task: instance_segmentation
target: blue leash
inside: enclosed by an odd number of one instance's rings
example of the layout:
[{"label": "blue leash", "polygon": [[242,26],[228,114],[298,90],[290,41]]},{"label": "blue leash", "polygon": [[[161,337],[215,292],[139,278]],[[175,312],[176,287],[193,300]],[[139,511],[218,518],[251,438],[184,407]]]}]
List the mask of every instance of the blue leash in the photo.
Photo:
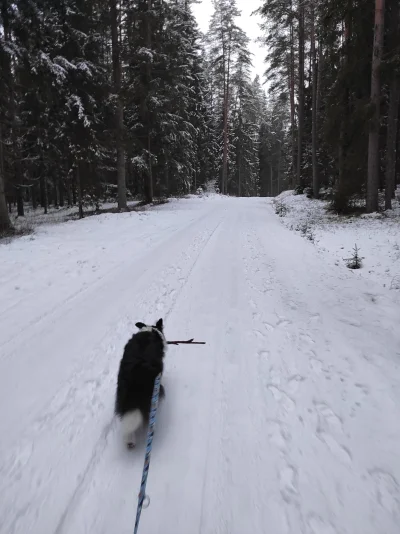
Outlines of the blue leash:
[{"label": "blue leash", "polygon": [[161,372],[155,380],[153,391],[149,421],[149,426],[147,438],[146,451],[140,489],[138,503],[134,533],[137,534],[141,515],[142,509],[148,507],[150,501],[148,496],[145,493],[149,469],[151,452],[154,433],[156,414],[158,406],[161,380]]}]

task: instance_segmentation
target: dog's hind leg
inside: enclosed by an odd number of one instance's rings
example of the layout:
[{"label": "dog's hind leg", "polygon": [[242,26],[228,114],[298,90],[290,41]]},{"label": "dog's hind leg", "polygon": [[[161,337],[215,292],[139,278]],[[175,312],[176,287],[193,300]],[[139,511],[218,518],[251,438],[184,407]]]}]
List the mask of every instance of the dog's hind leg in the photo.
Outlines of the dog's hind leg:
[{"label": "dog's hind leg", "polygon": [[122,429],[124,440],[128,448],[134,448],[136,444],[136,438],[135,433],[143,423],[143,417],[139,409],[125,413],[121,419]]}]

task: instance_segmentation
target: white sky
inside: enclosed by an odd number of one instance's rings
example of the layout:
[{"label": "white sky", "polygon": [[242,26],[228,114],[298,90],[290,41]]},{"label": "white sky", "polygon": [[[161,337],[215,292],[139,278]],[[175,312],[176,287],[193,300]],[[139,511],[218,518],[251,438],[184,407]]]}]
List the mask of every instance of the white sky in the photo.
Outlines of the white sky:
[{"label": "white sky", "polygon": [[[253,76],[259,74],[262,84],[265,80],[263,74],[266,68],[264,61],[266,53],[266,49],[255,42],[256,38],[262,35],[259,25],[261,18],[257,15],[250,14],[261,6],[263,0],[236,0],[237,7],[241,11],[241,15],[237,20],[238,25],[246,32],[250,40],[249,48],[253,55],[252,59],[253,65]],[[208,30],[209,20],[213,11],[212,0],[202,0],[201,4],[192,4],[193,12],[198,22],[200,28],[204,33]]]}]

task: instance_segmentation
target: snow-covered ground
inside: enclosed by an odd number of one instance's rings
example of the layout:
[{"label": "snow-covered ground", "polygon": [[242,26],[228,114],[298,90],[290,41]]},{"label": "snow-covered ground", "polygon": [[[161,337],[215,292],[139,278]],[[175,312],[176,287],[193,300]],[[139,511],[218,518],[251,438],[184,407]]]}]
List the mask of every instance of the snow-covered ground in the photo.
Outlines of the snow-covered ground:
[{"label": "snow-covered ground", "polygon": [[[14,207],[11,216],[11,220],[14,227],[19,233],[28,234],[34,231],[39,225],[52,225],[80,218],[77,204],[71,207],[66,206],[62,207],[58,207],[50,206],[46,215],[42,207],[38,207],[34,209],[29,205],[24,205],[24,216],[20,218],[17,214],[16,207]],[[106,202],[100,203],[100,210],[111,210],[116,208],[116,203]],[[94,207],[84,208],[85,216],[92,216],[95,212]],[[132,200],[128,202],[128,207],[131,209],[138,205],[140,201]]]},{"label": "snow-covered ground", "polygon": [[144,437],[134,452],[125,450],[113,412],[116,375],[123,347],[139,320],[147,322],[164,316],[168,338],[195,338],[208,342],[204,347],[170,347],[164,379],[167,396],[159,411],[147,489],[151,499],[150,508],[143,511],[139,534],[398,534],[400,521],[400,309],[396,292],[386,290],[380,280],[358,276],[328,254],[282,225],[270,200],[209,197],[175,201],[143,213],[109,214],[53,226],[41,226],[36,233],[0,247],[0,534],[129,534],[133,529],[144,454]]},{"label": "snow-covered ground", "polygon": [[328,202],[309,199],[304,195],[295,195],[290,191],[283,193],[274,200],[274,206],[284,225],[314,242],[318,250],[333,257],[337,265],[344,265],[346,259],[352,257],[355,245],[357,245],[362,261],[363,268],[352,273],[356,277],[362,277],[372,280],[382,287],[394,290],[400,290],[400,189],[398,195],[399,200],[393,202],[393,210],[386,212],[368,215],[341,217],[327,210]]}]

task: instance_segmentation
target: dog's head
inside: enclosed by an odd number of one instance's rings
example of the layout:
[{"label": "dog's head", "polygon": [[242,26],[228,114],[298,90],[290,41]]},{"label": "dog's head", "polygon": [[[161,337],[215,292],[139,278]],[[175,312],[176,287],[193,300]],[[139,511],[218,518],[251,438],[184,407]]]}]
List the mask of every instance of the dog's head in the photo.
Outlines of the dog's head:
[{"label": "dog's head", "polygon": [[136,327],[138,328],[140,332],[154,332],[159,335],[162,341],[164,349],[164,355],[165,353],[168,345],[163,331],[163,319],[160,318],[155,325],[150,326],[145,324],[141,322],[136,323]]},{"label": "dog's head", "polygon": [[147,329],[155,329],[162,333],[163,335],[163,319],[161,318],[157,321],[156,325],[147,325],[141,322],[136,323],[136,327],[140,330]]}]

